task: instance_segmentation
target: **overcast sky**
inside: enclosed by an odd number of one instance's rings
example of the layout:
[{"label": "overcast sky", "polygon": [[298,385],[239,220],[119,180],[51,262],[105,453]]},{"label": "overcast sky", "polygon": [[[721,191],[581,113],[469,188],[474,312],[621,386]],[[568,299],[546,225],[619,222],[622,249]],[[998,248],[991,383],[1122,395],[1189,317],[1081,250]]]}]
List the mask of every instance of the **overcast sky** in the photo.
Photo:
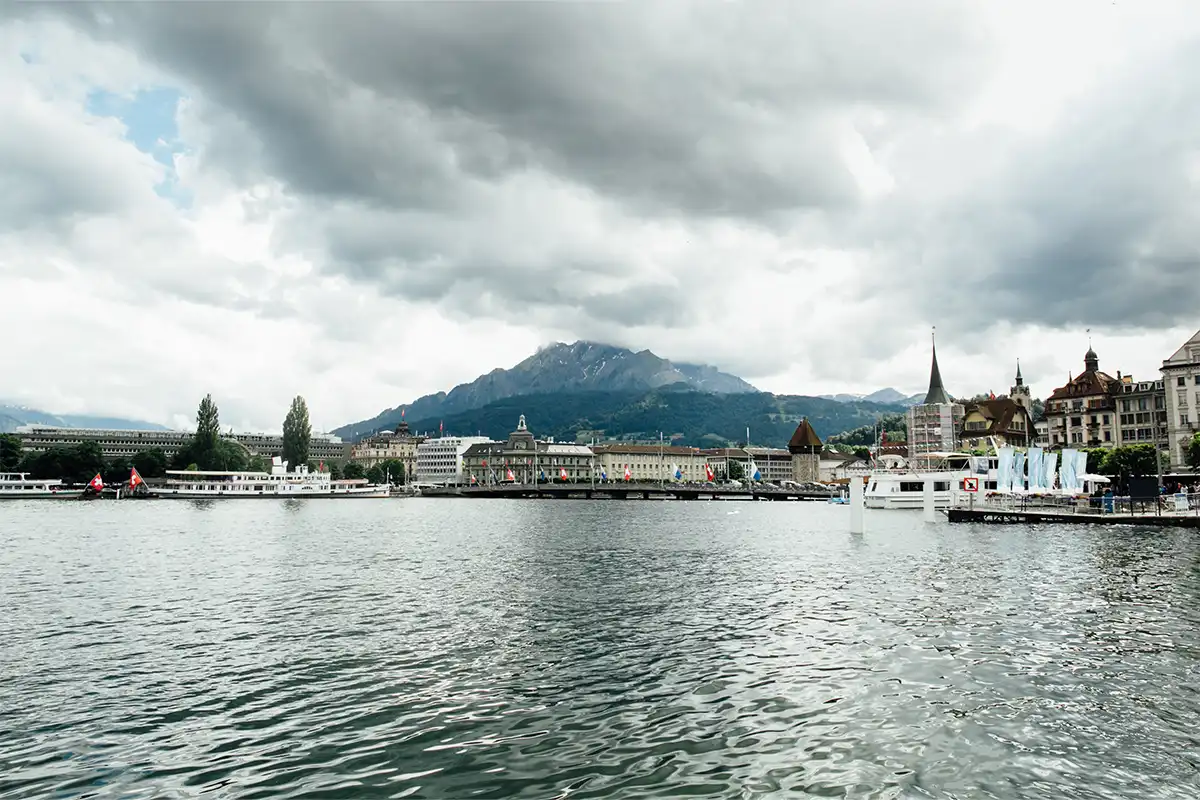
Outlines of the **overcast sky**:
[{"label": "overcast sky", "polygon": [[200,396],[212,392],[227,426],[277,430],[292,395],[307,396],[315,428],[328,429],[517,362],[548,341],[597,340],[723,368],[773,392],[807,394],[926,386],[930,326],[937,326],[941,369],[952,394],[1007,389],[1017,357],[1039,397],[1081,369],[1089,327],[1104,370],[1148,377],[1200,324],[1200,17],[1189,2],[790,1],[775,3],[306,3],[4,4],[0,9],[0,300],[5,330],[2,399],[59,412],[100,412],[189,425]]}]

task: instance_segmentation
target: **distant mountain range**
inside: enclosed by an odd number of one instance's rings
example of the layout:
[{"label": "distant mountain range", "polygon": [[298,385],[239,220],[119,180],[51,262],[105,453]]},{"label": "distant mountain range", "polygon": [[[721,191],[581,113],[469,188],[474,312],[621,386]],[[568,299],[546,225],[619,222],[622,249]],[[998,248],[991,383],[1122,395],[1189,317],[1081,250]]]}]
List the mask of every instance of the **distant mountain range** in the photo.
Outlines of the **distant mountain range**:
[{"label": "distant mountain range", "polygon": [[907,396],[893,388],[889,387],[865,395],[851,394],[831,394],[821,395],[822,398],[843,402],[867,402],[883,404],[892,404],[901,405],[906,407],[918,404],[924,399],[926,393],[921,393]]},{"label": "distant mountain range", "polygon": [[145,421],[114,417],[90,415],[53,414],[39,410],[15,405],[0,404],[0,433],[13,432],[20,426],[30,424],[78,428],[101,428],[125,430],[170,430],[165,426]]},{"label": "distant mountain range", "polygon": [[394,428],[400,421],[402,407],[410,424],[425,420],[445,419],[511,397],[537,394],[595,392],[644,392],[672,387],[722,395],[758,393],[757,389],[742,379],[706,365],[676,364],[647,350],[636,352],[601,343],[578,341],[572,344],[556,343],[543,348],[510,369],[497,368],[471,382],[456,386],[452,390],[424,396],[405,406],[388,409],[373,418],[337,428],[332,432],[346,439],[355,439],[378,430]]},{"label": "distant mountain range", "polygon": [[807,417],[822,437],[872,423],[883,414],[903,411],[905,406],[856,398],[836,399],[763,393],[742,379],[706,365],[677,364],[645,350],[638,352],[583,340],[570,345],[558,343],[542,349],[510,369],[497,369],[447,393],[430,394],[402,407],[390,408],[373,418],[337,428],[333,433],[354,441],[377,431],[394,429],[403,415],[414,431],[434,432],[442,425],[447,434],[483,435],[502,440],[514,429],[522,413],[536,435],[572,441],[592,439],[656,440],[661,432],[678,444],[713,447],[744,440],[747,426],[754,445],[784,446],[801,419]]}]

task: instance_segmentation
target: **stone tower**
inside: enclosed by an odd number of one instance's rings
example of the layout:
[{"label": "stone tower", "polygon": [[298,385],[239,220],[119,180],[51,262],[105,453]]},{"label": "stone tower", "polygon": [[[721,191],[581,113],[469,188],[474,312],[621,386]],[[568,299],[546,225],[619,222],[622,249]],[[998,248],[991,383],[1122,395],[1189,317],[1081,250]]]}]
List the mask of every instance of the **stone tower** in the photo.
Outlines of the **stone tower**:
[{"label": "stone tower", "polygon": [[806,418],[799,424],[789,442],[788,449],[791,454],[792,466],[792,479],[798,482],[818,482],[820,478],[819,465],[823,444]]},{"label": "stone tower", "polygon": [[1032,416],[1033,410],[1032,396],[1030,388],[1024,384],[1019,362],[1018,359],[1015,379],[1015,383],[1010,389],[1010,398],[1019,405],[1023,406]]}]

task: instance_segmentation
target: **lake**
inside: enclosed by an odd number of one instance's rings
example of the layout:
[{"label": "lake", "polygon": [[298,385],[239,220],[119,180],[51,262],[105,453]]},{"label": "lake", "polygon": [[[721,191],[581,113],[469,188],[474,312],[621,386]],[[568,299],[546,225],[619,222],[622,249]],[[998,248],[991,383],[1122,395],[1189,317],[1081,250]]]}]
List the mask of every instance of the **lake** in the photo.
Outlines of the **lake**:
[{"label": "lake", "polygon": [[693,797],[1196,798],[1200,783],[1200,534],[1193,531],[925,524],[919,512],[868,512],[866,535],[847,534],[848,508],[814,503],[412,500],[6,502],[0,509],[0,797],[236,797],[589,798]]}]

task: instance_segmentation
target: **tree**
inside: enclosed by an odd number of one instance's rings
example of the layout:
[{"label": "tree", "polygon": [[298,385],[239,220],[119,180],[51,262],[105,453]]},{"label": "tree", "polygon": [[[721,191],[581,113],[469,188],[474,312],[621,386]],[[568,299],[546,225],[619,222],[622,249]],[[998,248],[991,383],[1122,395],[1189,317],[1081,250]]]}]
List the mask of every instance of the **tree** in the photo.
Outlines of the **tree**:
[{"label": "tree", "polygon": [[1045,420],[1045,405],[1043,400],[1039,399],[1033,399],[1031,403],[1032,407],[1030,412],[1034,422],[1041,422]]},{"label": "tree", "polygon": [[729,480],[739,480],[745,478],[745,471],[743,466],[740,462],[730,459],[726,460],[726,466],[727,476]]},{"label": "tree", "polygon": [[283,436],[282,457],[289,465],[289,469],[295,470],[302,464],[307,464],[309,459],[311,428],[307,406],[303,396],[297,396],[293,400],[283,423]]},{"label": "tree", "polygon": [[387,480],[393,485],[398,486],[404,484],[405,470],[404,462],[398,459],[388,459],[380,464]]},{"label": "tree", "polygon": [[331,462],[327,465],[330,478],[333,481],[340,480],[342,472],[340,465],[336,462]]},{"label": "tree", "polygon": [[249,471],[266,473],[270,473],[270,461],[260,454],[256,454],[250,457],[247,467]]},{"label": "tree", "polygon": [[212,399],[211,394],[207,394],[198,407],[196,432],[192,440],[198,452],[203,453],[215,450],[220,436],[220,427],[218,407]]},{"label": "tree", "polygon": [[164,476],[168,465],[168,459],[164,451],[159,448],[152,448],[135,454],[132,459],[132,465],[144,479],[160,478]]},{"label": "tree", "polygon": [[1188,464],[1192,467],[1193,471],[1200,469],[1200,433],[1194,434],[1187,446],[1187,451],[1186,455]]},{"label": "tree", "polygon": [[127,483],[131,474],[132,464],[130,460],[123,457],[118,457],[108,462],[105,466],[102,472],[102,477],[106,484],[110,484]]},{"label": "tree", "polygon": [[369,483],[375,485],[385,484],[386,476],[382,464],[377,464],[366,470],[366,477]]},{"label": "tree", "polygon": [[853,451],[854,456],[862,461],[869,462],[871,458],[869,449],[865,447],[856,447]]},{"label": "tree", "polygon": [[22,460],[23,454],[23,447],[20,437],[12,434],[0,434],[0,471],[15,471]]},{"label": "tree", "polygon": [[1127,488],[1130,477],[1144,477],[1156,475],[1160,466],[1156,461],[1157,454],[1154,446],[1149,444],[1115,447],[1105,452],[1099,470],[1102,474],[1115,478],[1119,487]]},{"label": "tree", "polygon": [[343,479],[361,479],[365,477],[365,470],[361,464],[354,462],[348,462],[342,470],[342,475]]}]

